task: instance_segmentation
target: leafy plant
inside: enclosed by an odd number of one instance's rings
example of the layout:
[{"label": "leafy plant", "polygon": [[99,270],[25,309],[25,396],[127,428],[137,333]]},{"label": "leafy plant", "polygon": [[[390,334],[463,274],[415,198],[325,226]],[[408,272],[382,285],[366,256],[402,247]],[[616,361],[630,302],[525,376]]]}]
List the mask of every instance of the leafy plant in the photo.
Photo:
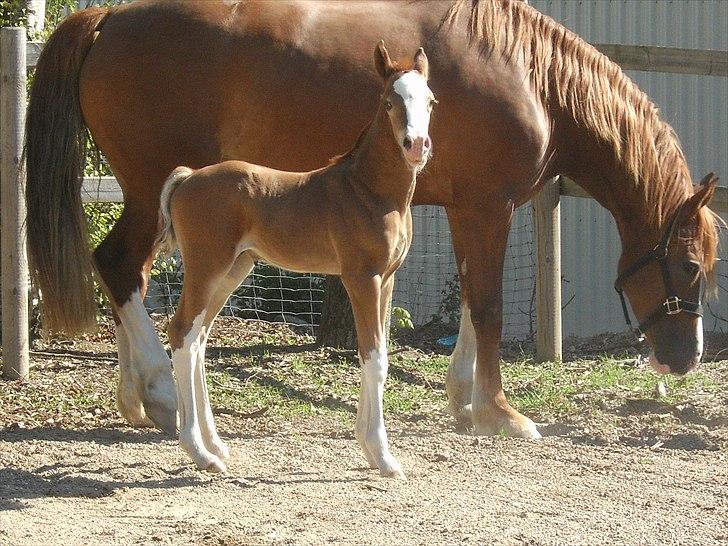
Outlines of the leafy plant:
[{"label": "leafy plant", "polygon": [[412,330],[414,327],[411,316],[410,312],[404,308],[400,307],[392,307],[392,328],[396,330],[408,329]]}]

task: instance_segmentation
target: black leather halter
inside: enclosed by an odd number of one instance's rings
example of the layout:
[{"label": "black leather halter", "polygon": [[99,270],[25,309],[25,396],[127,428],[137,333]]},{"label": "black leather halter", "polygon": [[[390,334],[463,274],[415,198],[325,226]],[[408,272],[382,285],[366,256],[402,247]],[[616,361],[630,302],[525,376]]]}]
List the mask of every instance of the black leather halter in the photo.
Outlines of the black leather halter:
[{"label": "black leather halter", "polygon": [[[684,311],[702,317],[703,310],[700,298],[701,288],[698,294],[698,302],[693,302],[679,298],[672,284],[670,274],[666,260],[669,250],[669,246],[677,225],[681,210],[678,210],[668,227],[659,244],[651,251],[645,254],[622,272],[616,280],[614,286],[620,298],[625,319],[628,326],[641,341],[645,334],[657,321],[666,316],[677,314]],[[656,261],[660,268],[667,296],[666,300],[654,310],[634,329],[629,316],[627,305],[623,292],[624,281],[653,261]]]}]

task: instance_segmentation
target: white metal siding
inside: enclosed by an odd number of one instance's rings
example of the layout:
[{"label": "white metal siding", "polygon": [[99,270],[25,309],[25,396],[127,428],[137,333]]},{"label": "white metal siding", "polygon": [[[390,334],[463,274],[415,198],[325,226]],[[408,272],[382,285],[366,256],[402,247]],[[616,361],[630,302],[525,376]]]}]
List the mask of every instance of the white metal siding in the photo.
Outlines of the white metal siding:
[{"label": "white metal siding", "polygon": [[[530,0],[533,6],[554,18],[590,42],[648,45],[720,50],[728,50],[728,0]],[[586,335],[624,329],[620,305],[612,287],[621,246],[614,223],[608,212],[591,200],[564,197],[562,201],[562,226],[563,316],[564,335]],[[698,180],[707,172],[714,171],[728,181],[728,78],[720,77],[663,74],[629,71],[629,75],[661,108],[663,118],[674,127],[682,142],[694,179]],[[425,322],[438,311],[446,280],[453,278],[455,268],[444,211],[433,207],[423,207],[420,213],[433,219],[415,222],[415,241],[407,262],[398,275],[394,304],[409,308],[417,322]],[[522,300],[531,285],[521,277],[534,255],[526,253],[531,222],[528,205],[518,210],[511,236],[504,277],[504,337],[521,337],[528,333],[528,305]],[[724,294],[723,300],[712,304],[724,316],[728,315],[728,303]],[[726,329],[728,325],[706,320],[706,329]],[[728,257],[728,238],[724,231],[722,256]],[[728,275],[728,263],[722,262],[718,268],[723,275]]]}]

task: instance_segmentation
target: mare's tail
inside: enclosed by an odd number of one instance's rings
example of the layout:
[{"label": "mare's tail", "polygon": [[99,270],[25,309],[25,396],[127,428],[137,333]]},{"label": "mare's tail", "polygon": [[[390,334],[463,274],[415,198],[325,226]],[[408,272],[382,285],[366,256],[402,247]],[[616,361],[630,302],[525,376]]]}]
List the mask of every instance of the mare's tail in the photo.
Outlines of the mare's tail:
[{"label": "mare's tail", "polygon": [[31,274],[42,295],[45,329],[71,334],[96,327],[97,308],[94,297],[92,274],[92,261],[81,197],[81,189],[88,137],[80,106],[79,77],[84,60],[94,41],[95,33],[109,14],[109,9],[94,8],[80,11],[66,18],[46,43],[37,64],[27,112],[26,134],[27,182],[26,194],[28,246]]},{"label": "mare's tail", "polygon": [[177,245],[171,214],[171,202],[173,194],[176,188],[195,172],[189,167],[180,166],[173,170],[169,176],[165,181],[162,188],[160,200],[159,219],[159,233],[156,243],[165,253],[171,253],[176,249]]}]

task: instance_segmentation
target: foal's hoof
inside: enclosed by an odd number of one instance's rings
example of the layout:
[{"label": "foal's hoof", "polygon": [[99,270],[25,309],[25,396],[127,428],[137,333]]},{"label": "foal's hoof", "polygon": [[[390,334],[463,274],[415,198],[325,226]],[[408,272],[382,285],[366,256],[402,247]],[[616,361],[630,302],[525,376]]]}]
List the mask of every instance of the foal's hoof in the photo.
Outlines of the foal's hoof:
[{"label": "foal's hoof", "polygon": [[394,479],[399,480],[406,481],[406,477],[404,473],[400,467],[396,467],[394,468],[384,468],[380,469],[380,476],[384,478]]},{"label": "foal's hoof", "polygon": [[406,476],[402,470],[400,463],[395,459],[390,457],[386,460],[380,464],[379,468],[381,477],[400,480],[406,480]]},{"label": "foal's hoof", "polygon": [[212,456],[205,458],[197,463],[198,470],[205,471],[216,474],[226,472],[226,465],[219,458]]},{"label": "foal's hoof", "polygon": [[221,473],[226,472],[226,465],[222,461],[218,459],[219,460],[214,460],[209,464],[205,470],[211,473]]}]

